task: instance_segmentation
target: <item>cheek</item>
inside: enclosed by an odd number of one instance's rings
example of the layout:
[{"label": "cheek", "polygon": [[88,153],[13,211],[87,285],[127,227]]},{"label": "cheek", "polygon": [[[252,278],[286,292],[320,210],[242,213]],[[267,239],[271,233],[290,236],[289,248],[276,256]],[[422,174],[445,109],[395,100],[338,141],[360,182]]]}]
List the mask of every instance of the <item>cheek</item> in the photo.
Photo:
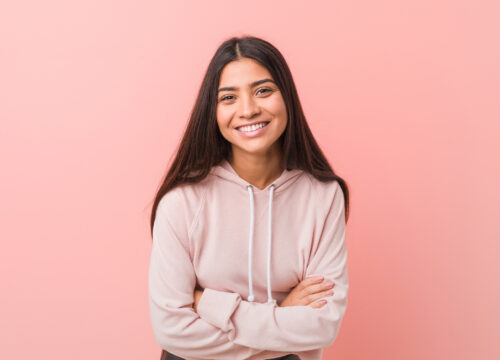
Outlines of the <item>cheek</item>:
[{"label": "cheek", "polygon": [[277,97],[267,104],[267,108],[271,113],[280,118],[286,121],[287,114],[286,107],[285,103],[281,97]]},{"label": "cheek", "polygon": [[228,126],[229,126],[230,120],[231,120],[231,116],[227,109],[222,108],[218,108],[216,112],[217,122],[220,128],[224,128]]}]

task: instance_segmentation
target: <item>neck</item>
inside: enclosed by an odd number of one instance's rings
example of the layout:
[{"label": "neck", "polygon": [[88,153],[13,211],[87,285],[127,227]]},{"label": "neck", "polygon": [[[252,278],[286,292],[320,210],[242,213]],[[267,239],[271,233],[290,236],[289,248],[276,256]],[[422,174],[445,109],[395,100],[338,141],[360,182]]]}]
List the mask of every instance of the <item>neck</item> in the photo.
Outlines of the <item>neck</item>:
[{"label": "neck", "polygon": [[234,147],[229,159],[230,164],[239,176],[246,181],[261,190],[268,186],[281,175],[284,170],[282,163],[282,154],[276,146],[275,149],[264,155],[239,152]]}]

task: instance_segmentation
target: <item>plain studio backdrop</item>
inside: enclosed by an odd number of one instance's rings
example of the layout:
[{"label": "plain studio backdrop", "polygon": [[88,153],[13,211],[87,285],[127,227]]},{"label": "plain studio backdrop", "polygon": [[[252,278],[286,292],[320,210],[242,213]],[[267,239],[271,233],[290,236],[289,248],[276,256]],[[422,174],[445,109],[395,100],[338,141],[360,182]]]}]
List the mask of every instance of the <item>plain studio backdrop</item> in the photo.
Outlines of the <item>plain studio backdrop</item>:
[{"label": "plain studio backdrop", "polygon": [[291,69],[308,122],[336,172],[348,181],[353,200],[346,236],[350,282],[349,303],[337,341],[324,352],[324,359],[456,359],[500,359],[499,263],[500,165],[500,104],[500,6],[498,1],[397,0],[301,1],[52,1],[20,1],[0,4],[0,76],[1,252],[0,359],[159,359],[160,350],[153,337],[148,311],[147,276],[150,249],[149,218],[153,197],[186,124],[206,67],[217,46],[230,36],[253,35],[269,40],[283,53]]}]

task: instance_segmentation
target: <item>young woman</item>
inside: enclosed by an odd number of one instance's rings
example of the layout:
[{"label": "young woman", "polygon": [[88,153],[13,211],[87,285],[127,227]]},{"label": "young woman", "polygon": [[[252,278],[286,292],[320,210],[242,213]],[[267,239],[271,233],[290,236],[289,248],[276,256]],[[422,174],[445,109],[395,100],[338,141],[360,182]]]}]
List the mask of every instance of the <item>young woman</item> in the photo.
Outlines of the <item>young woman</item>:
[{"label": "young woman", "polygon": [[239,38],[235,37],[223,42],[210,62],[184,135],[172,164],[155,198],[151,219],[153,243],[149,271],[149,293],[150,313],[155,339],[162,349],[162,359],[289,359],[320,360],[323,349],[333,343],[338,333],[347,305],[348,280],[345,229],[348,213],[348,191],[345,181],[335,174],[316,142],[306,122],[289,68],[280,52],[267,41],[251,36]]}]

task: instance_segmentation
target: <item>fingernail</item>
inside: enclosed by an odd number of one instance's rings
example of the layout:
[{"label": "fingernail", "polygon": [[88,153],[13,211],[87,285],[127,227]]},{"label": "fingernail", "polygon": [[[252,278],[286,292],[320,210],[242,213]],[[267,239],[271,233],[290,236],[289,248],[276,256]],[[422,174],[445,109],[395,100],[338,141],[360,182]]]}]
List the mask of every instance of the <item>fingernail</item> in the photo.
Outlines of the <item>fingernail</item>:
[{"label": "fingernail", "polygon": [[325,278],[322,276],[320,276],[316,278],[316,281],[321,281]]}]

